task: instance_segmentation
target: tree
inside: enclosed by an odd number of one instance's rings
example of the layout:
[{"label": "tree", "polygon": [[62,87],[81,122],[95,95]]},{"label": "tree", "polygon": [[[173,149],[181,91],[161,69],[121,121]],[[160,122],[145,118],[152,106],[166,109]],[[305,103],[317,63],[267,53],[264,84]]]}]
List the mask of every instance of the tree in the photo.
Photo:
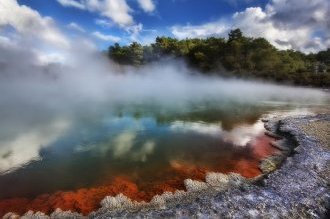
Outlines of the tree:
[{"label": "tree", "polygon": [[204,73],[210,72],[220,74],[226,76],[231,75],[237,77],[255,77],[279,81],[284,81],[301,85],[330,86],[330,49],[314,54],[307,55],[298,51],[288,50],[278,50],[264,38],[250,38],[243,35],[240,29],[234,29],[229,32],[228,39],[212,37],[205,39],[200,39],[196,38],[179,40],[171,37],[157,37],[154,43],[144,46],[136,42],[126,46],[121,46],[117,43],[109,47],[108,54],[111,59],[121,64],[128,64],[137,66],[159,60],[167,56],[176,57],[180,57],[187,61],[190,66],[198,69]]},{"label": "tree", "polygon": [[179,54],[178,41],[179,40],[168,37],[157,37],[155,43],[151,45],[153,48],[157,56],[170,55],[177,55]]},{"label": "tree", "polygon": [[121,64],[124,64],[128,62],[128,49],[126,47],[122,47],[117,43],[113,44],[115,45],[109,47],[108,52],[109,57],[113,60]]},{"label": "tree", "polygon": [[316,53],[316,58],[319,62],[326,63],[324,64],[330,65],[330,48],[329,48],[325,51],[320,51],[317,55]]},{"label": "tree", "polygon": [[231,30],[228,35],[228,42],[230,42],[234,40],[239,40],[243,38],[243,34],[239,28],[233,30]]},{"label": "tree", "polygon": [[129,61],[132,65],[137,66],[142,64],[143,62],[143,49],[142,45],[136,42],[132,42],[128,48],[129,50]]}]

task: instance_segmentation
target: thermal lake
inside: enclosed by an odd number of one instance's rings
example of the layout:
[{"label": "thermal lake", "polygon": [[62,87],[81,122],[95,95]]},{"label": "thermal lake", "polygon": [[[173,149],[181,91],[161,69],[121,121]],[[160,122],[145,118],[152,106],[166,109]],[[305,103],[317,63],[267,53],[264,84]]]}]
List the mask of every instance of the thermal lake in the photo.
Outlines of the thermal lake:
[{"label": "thermal lake", "polygon": [[21,215],[30,210],[50,213],[58,208],[86,214],[99,208],[101,200],[108,196],[113,196],[121,193],[134,200],[141,201],[150,201],[155,195],[184,189],[184,179],[204,180],[207,172],[236,173],[248,178],[260,175],[259,164],[262,159],[279,152],[269,144],[273,139],[264,134],[265,130],[261,118],[277,113],[289,113],[296,114],[307,113],[312,107],[321,108],[329,104],[329,93],[316,89],[302,88],[233,79],[227,79],[190,73],[188,68],[168,64],[151,66],[118,74],[108,65],[101,69],[78,68],[79,70],[65,66],[58,66],[53,69],[42,69],[22,74],[8,76],[3,75],[0,82],[0,216],[11,211]]},{"label": "thermal lake", "polygon": [[166,108],[150,104],[120,105],[102,105],[79,110],[68,114],[49,114],[31,111],[27,119],[16,111],[8,112],[8,124],[5,116],[0,131],[0,211],[1,215],[10,210],[21,214],[29,210],[38,210],[49,213],[58,208],[77,211],[86,214],[100,207],[100,201],[106,196],[122,193],[137,201],[150,201],[153,196],[167,191],[184,190],[183,180],[189,178],[203,181],[207,172],[238,173],[249,178],[257,176],[261,173],[258,167],[260,160],[279,151],[268,144],[273,140],[264,134],[265,130],[260,118],[275,113],[306,113],[312,105],[300,103],[272,101],[261,101],[253,104],[228,102],[201,102],[189,104],[184,107],[172,107]]}]

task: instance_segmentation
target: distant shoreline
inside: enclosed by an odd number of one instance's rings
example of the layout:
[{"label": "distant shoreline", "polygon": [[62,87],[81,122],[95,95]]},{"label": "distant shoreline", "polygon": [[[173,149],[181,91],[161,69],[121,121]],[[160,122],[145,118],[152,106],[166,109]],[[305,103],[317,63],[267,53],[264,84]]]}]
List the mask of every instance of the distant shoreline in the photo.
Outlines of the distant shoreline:
[{"label": "distant shoreline", "polygon": [[143,45],[137,42],[133,42],[129,45],[120,46],[117,42],[109,46],[108,51],[103,52],[113,61],[119,64],[138,67],[154,63],[160,63],[165,60],[172,61],[179,59],[184,60],[184,63],[192,69],[206,75],[214,74],[224,77],[232,77],[246,79],[259,79],[282,84],[299,85],[330,88],[330,48],[316,53],[305,54],[299,51],[291,50],[281,50],[276,48],[267,40],[261,37],[253,38],[245,36],[240,29],[234,29],[229,32],[227,38],[218,37],[177,39],[169,37],[156,37],[153,43]]}]

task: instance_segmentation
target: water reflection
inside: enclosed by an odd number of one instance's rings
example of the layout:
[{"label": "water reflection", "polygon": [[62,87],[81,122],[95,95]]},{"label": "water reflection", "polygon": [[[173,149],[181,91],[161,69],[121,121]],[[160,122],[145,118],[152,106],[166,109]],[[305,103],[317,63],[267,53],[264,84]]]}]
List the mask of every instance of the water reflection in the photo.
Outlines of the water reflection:
[{"label": "water reflection", "polygon": [[[266,104],[241,106],[243,104],[224,105],[217,103],[200,103],[198,107],[192,106],[175,110],[149,106],[136,106],[116,107],[104,105],[83,109],[77,114],[63,113],[53,114],[48,112],[36,121],[14,119],[10,129],[5,129],[4,125],[0,124],[0,162],[0,212],[10,206],[24,206],[28,209],[42,209],[37,203],[45,203],[48,212],[58,207],[75,206],[77,202],[85,203],[77,209],[85,213],[97,208],[100,201],[106,195],[122,192],[138,200],[150,200],[153,195],[177,189],[183,189],[183,180],[187,178],[203,180],[206,172],[210,171],[229,172],[237,172],[247,177],[253,177],[261,173],[258,167],[260,159],[275,152],[269,145],[271,139],[263,134],[264,130],[260,116],[278,111],[277,105]],[[294,113],[298,106],[279,106],[290,113]],[[68,194],[62,191],[69,191],[70,196],[64,204],[62,196]],[[81,202],[81,189],[87,198]],[[21,128],[16,130],[11,127],[17,126]],[[18,203],[16,198],[22,198]]]},{"label": "water reflection", "polygon": [[[200,118],[210,113],[209,108],[205,113],[205,108],[188,112],[168,113],[166,118],[156,110],[147,110],[145,115],[122,111],[118,117],[118,112],[108,111],[104,108],[93,113],[72,116],[65,119],[58,119],[52,117],[39,123],[37,122],[21,132],[17,132],[13,137],[2,141],[0,147],[1,157],[0,198],[9,197],[32,197],[42,193],[53,192],[57,190],[74,189],[91,186],[101,182],[106,178],[111,179],[120,173],[135,177],[135,179],[146,177],[149,173],[163,169],[169,168],[172,160],[183,161],[195,161],[202,166],[212,166],[212,159],[197,158],[203,150],[223,150],[232,151],[228,145],[233,144],[242,146],[262,131],[256,127],[255,121],[251,119],[252,125],[241,119],[231,120],[232,130],[225,130],[222,126],[222,119],[228,120],[228,114],[224,117],[224,109],[220,108],[211,113],[219,112],[218,117],[214,117],[212,123],[200,120]],[[248,110],[236,115],[239,118],[252,116],[257,118],[261,115],[261,111]],[[8,181],[16,181],[16,186],[22,189],[14,189]],[[193,151],[191,158],[186,155],[187,151]],[[35,187],[35,183],[41,186]]]},{"label": "water reflection", "polygon": [[68,130],[70,124],[65,120],[57,120],[45,127],[42,127],[42,129],[33,129],[33,127],[27,131],[23,133],[18,134],[12,138],[8,138],[4,140],[0,140],[0,173],[7,173],[23,166],[31,162],[32,161],[41,160],[40,151],[43,147],[46,147],[56,140]]},{"label": "water reflection", "polygon": [[260,134],[264,129],[263,124],[259,119],[257,122],[251,125],[245,124],[238,125],[238,126],[233,128],[229,131],[224,130],[221,125],[221,121],[217,124],[211,124],[200,121],[198,122],[194,122],[176,121],[171,123],[170,127],[173,131],[180,132],[193,132],[205,135],[210,135],[220,137],[225,141],[233,144],[237,146],[246,146],[246,144]]}]

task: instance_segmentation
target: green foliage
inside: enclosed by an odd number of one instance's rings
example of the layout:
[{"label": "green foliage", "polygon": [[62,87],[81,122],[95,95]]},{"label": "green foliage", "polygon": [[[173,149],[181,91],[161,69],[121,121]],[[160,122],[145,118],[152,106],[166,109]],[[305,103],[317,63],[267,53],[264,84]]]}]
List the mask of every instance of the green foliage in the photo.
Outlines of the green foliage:
[{"label": "green foliage", "polygon": [[108,52],[110,58],[117,62],[121,64],[128,63],[128,52],[129,52],[127,47],[122,47],[117,43],[113,44],[115,45],[109,47]]},{"label": "green foliage", "polygon": [[316,59],[320,62],[324,63],[329,65],[330,63],[330,48],[329,48],[325,51],[321,51],[316,55]]},{"label": "green foliage", "polygon": [[129,45],[128,50],[129,50],[128,54],[129,62],[136,66],[141,65],[143,62],[143,55],[144,51],[142,45],[136,42],[133,42],[133,43]]},{"label": "green foliage", "polygon": [[249,38],[244,36],[240,29],[236,29],[229,32],[228,39],[212,37],[205,39],[186,39],[180,40],[169,37],[157,37],[154,43],[144,46],[136,42],[134,42],[127,46],[121,46],[117,43],[109,47],[108,54],[111,59],[121,64],[138,66],[144,64],[157,61],[165,57],[184,58],[190,66],[196,68],[205,73],[212,73],[227,76],[243,77],[246,78],[251,77],[302,85],[319,86],[330,87],[330,49],[314,54],[307,55],[297,51],[289,50],[284,51],[277,49],[273,46],[264,38]]},{"label": "green foliage", "polygon": [[236,30],[231,30],[228,35],[228,42],[234,41],[238,41],[242,39],[243,38],[243,34],[240,29],[234,29]]},{"label": "green foliage", "polygon": [[109,47],[108,52],[110,58],[115,61],[121,64],[129,64],[137,66],[143,64],[144,58],[144,49],[141,44],[137,43],[138,42],[134,42],[129,45],[130,46],[125,46],[121,47],[118,43],[116,43],[112,46]]}]

